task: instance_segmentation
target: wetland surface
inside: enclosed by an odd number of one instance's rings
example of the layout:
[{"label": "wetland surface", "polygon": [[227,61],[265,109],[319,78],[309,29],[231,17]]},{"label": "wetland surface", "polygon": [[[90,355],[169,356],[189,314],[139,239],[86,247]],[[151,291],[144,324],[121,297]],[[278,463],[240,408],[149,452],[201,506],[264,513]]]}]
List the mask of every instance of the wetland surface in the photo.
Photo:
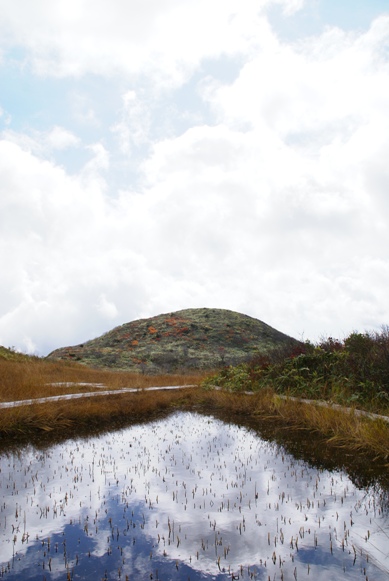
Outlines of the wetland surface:
[{"label": "wetland surface", "polygon": [[86,439],[74,439],[42,449],[31,446],[0,455],[0,578],[38,581],[59,579],[98,580],[102,579],[173,580],[226,579],[291,580],[387,580],[389,575],[389,517],[387,488],[373,479],[364,487],[355,483],[342,468],[329,469],[290,455],[283,446],[263,439],[255,430],[196,413],[178,412],[165,419]]}]

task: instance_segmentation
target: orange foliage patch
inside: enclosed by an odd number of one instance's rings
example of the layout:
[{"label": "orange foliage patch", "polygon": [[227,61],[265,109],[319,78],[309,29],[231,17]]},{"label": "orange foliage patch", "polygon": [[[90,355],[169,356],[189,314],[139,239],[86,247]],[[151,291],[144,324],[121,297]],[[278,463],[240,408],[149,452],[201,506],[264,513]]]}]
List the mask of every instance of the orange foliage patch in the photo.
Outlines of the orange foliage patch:
[{"label": "orange foliage patch", "polygon": [[157,333],[157,331],[154,327],[150,326],[149,329],[148,329],[151,334]]}]

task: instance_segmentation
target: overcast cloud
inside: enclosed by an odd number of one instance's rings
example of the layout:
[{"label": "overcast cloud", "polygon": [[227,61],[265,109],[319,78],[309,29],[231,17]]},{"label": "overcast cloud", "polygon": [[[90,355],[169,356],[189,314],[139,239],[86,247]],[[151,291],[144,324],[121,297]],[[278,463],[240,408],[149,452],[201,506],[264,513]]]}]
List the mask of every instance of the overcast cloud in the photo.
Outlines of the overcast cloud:
[{"label": "overcast cloud", "polygon": [[143,0],[56,0],[0,0],[0,344],[43,355],[55,348],[86,341],[124,322],[185,308],[206,306],[232,309],[254,316],[290,335],[314,341],[325,335],[341,337],[354,330],[378,329],[389,322],[389,112],[389,9],[386,1],[284,0]]}]

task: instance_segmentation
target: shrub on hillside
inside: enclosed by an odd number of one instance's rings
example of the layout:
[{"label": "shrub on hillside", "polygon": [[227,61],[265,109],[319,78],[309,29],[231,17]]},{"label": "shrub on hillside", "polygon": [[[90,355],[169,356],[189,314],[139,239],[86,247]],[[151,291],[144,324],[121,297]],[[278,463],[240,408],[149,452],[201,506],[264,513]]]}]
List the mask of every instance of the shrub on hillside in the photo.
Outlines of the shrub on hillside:
[{"label": "shrub on hillside", "polygon": [[342,402],[353,402],[376,408],[389,406],[389,327],[384,327],[380,333],[352,333],[343,341],[330,338],[323,340],[316,346],[308,342],[284,347],[262,355],[257,355],[247,364],[227,368],[211,379],[210,383],[231,391],[253,391],[270,387],[278,393],[286,393],[303,397],[325,399]]}]

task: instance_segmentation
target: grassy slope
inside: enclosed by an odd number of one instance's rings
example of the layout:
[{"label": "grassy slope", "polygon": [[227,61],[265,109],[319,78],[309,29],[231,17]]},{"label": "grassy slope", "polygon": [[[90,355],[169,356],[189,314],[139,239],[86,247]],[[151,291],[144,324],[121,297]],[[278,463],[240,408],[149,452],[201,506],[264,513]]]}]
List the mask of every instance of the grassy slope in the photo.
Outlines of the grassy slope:
[{"label": "grassy slope", "polygon": [[389,331],[385,329],[380,333],[353,333],[343,341],[338,341],[331,338],[316,346],[308,343],[289,350],[274,352],[268,356],[257,358],[248,363],[224,369],[208,379],[204,384],[209,386],[216,385],[230,391],[260,391],[264,389],[272,389],[275,393],[311,399],[318,399],[355,407],[388,415],[389,411]]},{"label": "grassy slope", "polygon": [[76,360],[90,366],[132,370],[138,372],[152,373],[214,369],[223,365],[237,364],[247,360],[260,353],[265,353],[278,345],[298,342],[258,320],[229,310],[201,308],[203,309],[189,309],[140,320],[125,324],[97,338],[76,346],[57,349],[48,356],[52,359]]}]

